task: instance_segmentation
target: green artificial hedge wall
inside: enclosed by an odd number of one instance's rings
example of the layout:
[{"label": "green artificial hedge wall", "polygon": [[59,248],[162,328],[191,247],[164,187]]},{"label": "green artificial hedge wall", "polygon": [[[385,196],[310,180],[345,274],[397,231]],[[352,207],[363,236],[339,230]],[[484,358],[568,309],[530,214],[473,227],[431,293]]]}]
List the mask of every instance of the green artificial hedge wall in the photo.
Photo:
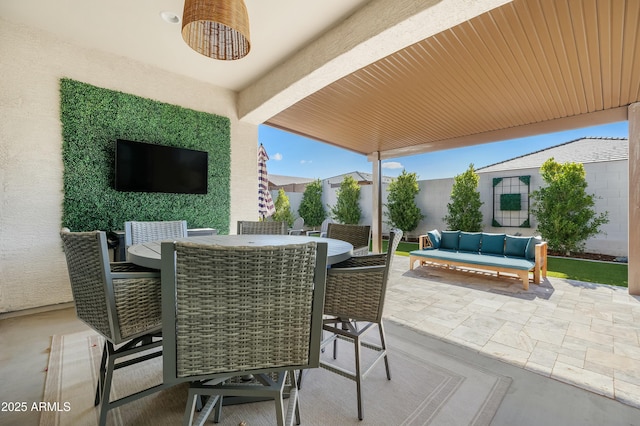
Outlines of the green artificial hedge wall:
[{"label": "green artificial hedge wall", "polygon": [[[87,84],[69,79],[60,79],[64,175],[64,195],[62,225],[74,231],[122,230],[125,221],[186,220],[189,228],[211,227],[226,235],[229,230],[230,202],[230,122],[228,118],[193,110]],[[202,195],[136,192],[119,192],[114,189],[114,170],[115,144],[117,139],[123,139],[207,151],[209,156],[208,173],[208,193]]]}]

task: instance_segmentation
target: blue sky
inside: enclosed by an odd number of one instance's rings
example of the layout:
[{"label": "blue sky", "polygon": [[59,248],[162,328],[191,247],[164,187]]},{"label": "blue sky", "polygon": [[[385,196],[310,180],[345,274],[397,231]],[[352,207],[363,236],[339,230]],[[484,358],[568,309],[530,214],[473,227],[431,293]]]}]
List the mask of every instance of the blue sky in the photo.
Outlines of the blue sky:
[{"label": "blue sky", "polygon": [[[476,168],[485,166],[533,152],[552,146],[584,137],[628,137],[628,123],[624,121],[610,124],[498,142],[404,157],[383,161],[383,175],[396,177],[405,169],[409,172],[416,172],[419,180],[446,178],[453,177],[465,171],[472,162]],[[263,143],[270,159],[267,166],[270,174],[323,179],[354,171],[371,173],[372,165],[364,156],[320,142],[262,125],[259,128],[259,142]]]}]

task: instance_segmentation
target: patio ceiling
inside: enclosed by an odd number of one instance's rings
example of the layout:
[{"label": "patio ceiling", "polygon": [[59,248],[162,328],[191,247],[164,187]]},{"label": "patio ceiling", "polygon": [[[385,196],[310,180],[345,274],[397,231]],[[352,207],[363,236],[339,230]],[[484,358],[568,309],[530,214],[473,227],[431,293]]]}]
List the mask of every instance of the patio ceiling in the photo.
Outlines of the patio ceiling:
[{"label": "patio ceiling", "polygon": [[627,105],[640,101],[640,2],[635,0],[516,0],[401,50],[341,78],[283,110],[266,121],[268,125],[319,140],[366,155],[378,152],[385,158],[439,150],[627,119]]}]

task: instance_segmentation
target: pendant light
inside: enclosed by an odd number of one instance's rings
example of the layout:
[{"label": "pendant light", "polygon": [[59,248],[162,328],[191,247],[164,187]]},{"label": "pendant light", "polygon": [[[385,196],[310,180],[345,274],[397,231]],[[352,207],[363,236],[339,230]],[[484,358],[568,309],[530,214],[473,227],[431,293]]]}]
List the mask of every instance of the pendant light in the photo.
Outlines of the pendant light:
[{"label": "pendant light", "polygon": [[185,0],[183,16],[182,33],[183,38],[188,45],[197,52],[214,59],[223,60],[234,60],[241,59],[249,53],[250,47],[250,37],[248,13],[243,0]]}]

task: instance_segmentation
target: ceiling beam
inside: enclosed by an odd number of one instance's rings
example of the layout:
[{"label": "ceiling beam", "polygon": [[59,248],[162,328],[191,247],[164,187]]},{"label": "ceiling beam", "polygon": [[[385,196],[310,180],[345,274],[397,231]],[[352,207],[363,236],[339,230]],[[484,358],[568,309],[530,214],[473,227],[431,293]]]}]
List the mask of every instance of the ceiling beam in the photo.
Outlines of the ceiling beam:
[{"label": "ceiling beam", "polygon": [[374,152],[366,156],[371,163],[379,158],[383,160],[432,152],[481,144],[552,133],[574,129],[600,125],[615,122],[626,121],[628,117],[628,106],[621,107],[547,121],[494,131],[437,141],[380,152],[378,158],[378,153]]}]

